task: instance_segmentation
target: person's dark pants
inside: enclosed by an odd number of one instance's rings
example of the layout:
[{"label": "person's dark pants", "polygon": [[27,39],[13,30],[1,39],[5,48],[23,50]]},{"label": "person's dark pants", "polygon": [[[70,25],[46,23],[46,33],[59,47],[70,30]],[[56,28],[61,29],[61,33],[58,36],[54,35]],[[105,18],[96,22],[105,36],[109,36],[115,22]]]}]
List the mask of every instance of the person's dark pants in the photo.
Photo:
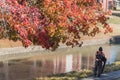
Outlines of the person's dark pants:
[{"label": "person's dark pants", "polygon": [[103,62],[102,68],[102,72],[100,73],[103,73],[104,69],[107,59],[106,58]]},{"label": "person's dark pants", "polygon": [[102,61],[96,61],[95,63],[94,72],[94,76],[98,75],[98,77],[100,77],[102,69]]}]

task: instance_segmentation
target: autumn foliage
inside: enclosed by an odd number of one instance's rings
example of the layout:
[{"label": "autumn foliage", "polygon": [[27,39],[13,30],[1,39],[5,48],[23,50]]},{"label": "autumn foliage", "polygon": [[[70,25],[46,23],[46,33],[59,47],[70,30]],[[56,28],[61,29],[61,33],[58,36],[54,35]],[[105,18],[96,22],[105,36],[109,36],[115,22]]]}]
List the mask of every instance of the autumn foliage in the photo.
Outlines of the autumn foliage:
[{"label": "autumn foliage", "polygon": [[0,3],[0,38],[7,38],[14,41],[18,40],[22,41],[24,47],[25,46],[26,47],[30,45],[39,45],[47,49],[56,49],[59,45],[59,44],[63,43],[69,46],[81,45],[80,38],[81,40],[81,36],[87,35],[90,36],[94,36],[98,33],[100,32],[100,28],[98,25],[98,24],[102,24],[105,31],[105,33],[112,32],[112,30],[106,21],[107,21],[106,12],[104,12],[100,3],[96,2],[96,0],[1,0]]}]

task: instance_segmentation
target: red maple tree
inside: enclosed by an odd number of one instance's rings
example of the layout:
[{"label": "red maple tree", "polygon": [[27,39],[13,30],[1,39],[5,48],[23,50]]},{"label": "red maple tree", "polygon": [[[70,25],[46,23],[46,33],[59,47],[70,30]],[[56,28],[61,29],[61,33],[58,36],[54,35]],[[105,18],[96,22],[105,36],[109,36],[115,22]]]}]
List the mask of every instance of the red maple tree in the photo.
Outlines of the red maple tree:
[{"label": "red maple tree", "polygon": [[81,45],[80,40],[81,36],[83,35],[94,36],[98,33],[100,32],[100,28],[97,23],[101,23],[103,26],[104,31],[105,29],[105,33],[112,32],[112,30],[107,22],[106,12],[104,12],[100,3],[96,2],[96,0],[2,0],[4,1],[0,1],[0,6],[1,10],[0,17],[0,38],[7,38],[14,41],[18,40],[22,41],[24,47],[25,46],[26,47],[33,44],[42,46],[43,48],[50,49],[55,49],[60,45],[58,44],[63,43],[69,46]]}]

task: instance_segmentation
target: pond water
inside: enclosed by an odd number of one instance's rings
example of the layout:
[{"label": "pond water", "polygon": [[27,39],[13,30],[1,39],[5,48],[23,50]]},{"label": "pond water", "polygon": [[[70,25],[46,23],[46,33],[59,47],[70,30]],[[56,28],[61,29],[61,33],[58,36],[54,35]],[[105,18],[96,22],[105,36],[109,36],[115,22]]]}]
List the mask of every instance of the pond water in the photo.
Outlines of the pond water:
[{"label": "pond water", "polygon": [[62,48],[55,50],[57,51],[52,52],[48,50],[43,51],[39,52],[31,53],[25,53],[21,54],[13,55],[0,56],[0,80],[33,80],[33,78],[38,77],[44,77],[48,75],[54,74],[63,73],[71,71],[77,71],[83,69],[93,69],[94,63],[95,54],[99,47],[102,46],[105,54],[107,58],[107,64],[110,64],[114,62],[115,61],[120,61],[120,45],[107,45],[107,44],[105,45],[87,46],[82,47],[66,48]]}]

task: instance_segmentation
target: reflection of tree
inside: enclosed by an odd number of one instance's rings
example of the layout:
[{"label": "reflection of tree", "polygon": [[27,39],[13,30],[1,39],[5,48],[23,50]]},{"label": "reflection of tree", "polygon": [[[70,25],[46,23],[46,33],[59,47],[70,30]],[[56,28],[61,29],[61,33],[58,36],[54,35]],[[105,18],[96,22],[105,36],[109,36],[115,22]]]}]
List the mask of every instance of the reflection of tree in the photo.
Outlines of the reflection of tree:
[{"label": "reflection of tree", "polygon": [[86,69],[86,65],[87,61],[85,60],[87,60],[85,56],[82,56],[82,69]]},{"label": "reflection of tree", "polygon": [[[7,72],[2,72],[7,75],[4,75],[7,77],[8,74],[8,78],[11,78],[11,80],[21,79],[23,80],[28,78],[41,77],[41,76],[44,77],[49,75],[61,73],[65,73],[67,67],[65,66],[69,64],[67,63],[66,58],[67,58],[66,55],[57,55],[53,57],[49,59],[50,58],[45,58],[32,60],[31,58],[31,60],[21,61],[15,61],[11,63],[7,63],[11,65],[6,65],[6,67],[1,64],[0,63],[0,67],[5,67],[6,71]],[[92,55],[86,56],[81,55],[83,54],[71,54],[71,56],[69,57],[73,57],[69,59],[71,59],[72,64],[71,62],[71,65],[68,66],[71,67],[71,71],[77,71],[83,69],[91,68],[91,65],[93,65],[94,59]],[[9,68],[6,68],[7,67]]]},{"label": "reflection of tree", "polygon": [[81,68],[81,54],[77,54],[79,55],[73,55],[73,63],[72,68],[73,66],[73,71],[78,71],[79,70],[80,72]]},{"label": "reflection of tree", "polygon": [[37,61],[37,65],[39,68],[42,67],[42,61]]},{"label": "reflection of tree", "polygon": [[119,49],[116,55],[116,61],[120,61],[120,49]]},{"label": "reflection of tree", "polygon": [[63,73],[65,72],[66,61],[64,60],[66,59],[65,56],[61,55],[63,56],[56,56],[54,60],[54,74]]},{"label": "reflection of tree", "polygon": [[92,68],[94,64],[94,56],[92,55],[88,55],[86,56],[82,56],[82,69],[92,69]]},{"label": "reflection of tree", "polygon": [[94,64],[95,60],[93,55],[90,55],[89,58],[89,69],[93,69]]},{"label": "reflection of tree", "polygon": [[53,69],[54,65],[53,67],[53,61],[51,60],[44,60],[43,59],[42,64],[41,72],[39,72],[43,75],[37,75],[39,76],[43,76],[43,77],[47,75],[53,74]]}]

